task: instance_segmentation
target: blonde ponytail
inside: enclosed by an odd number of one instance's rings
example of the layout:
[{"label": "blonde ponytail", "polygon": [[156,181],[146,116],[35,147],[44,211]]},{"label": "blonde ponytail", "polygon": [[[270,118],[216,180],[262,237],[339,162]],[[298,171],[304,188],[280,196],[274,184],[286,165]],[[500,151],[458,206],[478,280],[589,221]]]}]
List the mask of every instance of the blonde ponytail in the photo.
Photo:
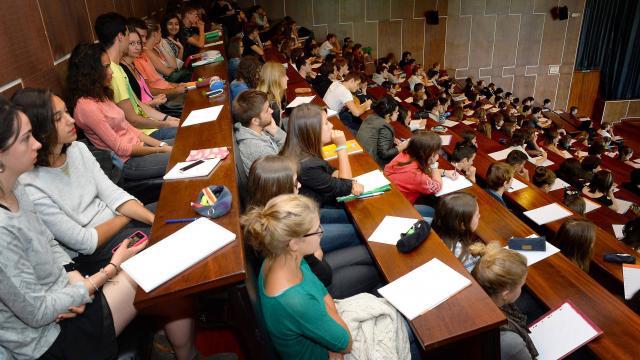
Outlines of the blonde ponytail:
[{"label": "blonde ponytail", "polygon": [[490,296],[495,296],[506,290],[510,290],[516,288],[527,274],[527,260],[522,254],[502,247],[498,242],[492,242],[482,247],[478,247],[475,249],[481,257],[472,271],[472,274],[476,280]]}]

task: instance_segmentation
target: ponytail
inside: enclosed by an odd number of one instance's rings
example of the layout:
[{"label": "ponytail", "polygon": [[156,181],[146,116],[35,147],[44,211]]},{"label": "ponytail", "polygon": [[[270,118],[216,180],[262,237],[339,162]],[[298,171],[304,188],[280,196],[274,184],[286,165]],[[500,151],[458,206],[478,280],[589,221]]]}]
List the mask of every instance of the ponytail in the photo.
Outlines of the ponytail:
[{"label": "ponytail", "polygon": [[492,242],[481,248],[476,248],[477,252],[481,257],[472,271],[472,275],[483,288],[488,295],[493,296],[497,295],[506,290],[510,290],[516,288],[527,274],[527,260],[523,255],[515,251],[503,248],[498,242]]}]

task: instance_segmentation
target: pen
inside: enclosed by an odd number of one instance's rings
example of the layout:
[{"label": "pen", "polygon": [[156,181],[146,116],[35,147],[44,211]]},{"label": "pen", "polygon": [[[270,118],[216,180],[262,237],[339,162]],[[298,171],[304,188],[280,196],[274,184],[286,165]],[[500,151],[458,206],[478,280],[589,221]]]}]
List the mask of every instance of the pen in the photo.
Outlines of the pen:
[{"label": "pen", "polygon": [[203,160],[199,160],[195,162],[188,165],[184,167],[179,169],[179,172],[183,173],[184,172],[193,168],[203,163],[205,161]]},{"label": "pen", "polygon": [[384,194],[384,192],[377,192],[373,193],[359,196],[356,198],[362,199],[376,196]]},{"label": "pen", "polygon": [[165,224],[170,224],[187,222],[191,222],[197,220],[197,218],[182,218],[180,219],[167,219],[165,222]]}]

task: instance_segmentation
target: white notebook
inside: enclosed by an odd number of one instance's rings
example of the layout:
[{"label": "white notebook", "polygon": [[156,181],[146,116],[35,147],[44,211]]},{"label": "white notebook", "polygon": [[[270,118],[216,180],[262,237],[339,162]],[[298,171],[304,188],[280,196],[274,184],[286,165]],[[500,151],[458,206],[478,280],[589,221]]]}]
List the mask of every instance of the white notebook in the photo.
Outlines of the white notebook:
[{"label": "white notebook", "polygon": [[570,302],[566,302],[558,308],[539,319],[529,327],[531,332],[529,335],[539,353],[538,360],[554,360],[562,358],[571,353],[598,336],[603,333],[600,329],[581,313]]},{"label": "white notebook", "polygon": [[163,178],[165,180],[169,180],[186,179],[190,178],[208,176],[211,172],[221,160],[220,158],[204,159],[200,164],[194,167],[184,171],[179,170],[200,160],[182,162],[176,163]]},{"label": "white notebook", "polygon": [[585,197],[583,197],[585,201],[586,205],[585,209],[585,213],[587,213],[597,209],[601,207],[601,205]]},{"label": "white notebook", "polygon": [[354,177],[356,181],[364,186],[363,192],[367,192],[386,185],[390,184],[389,180],[388,180],[380,170],[373,170],[373,171]]},{"label": "white notebook", "polygon": [[418,221],[418,219],[392,216],[385,216],[385,217],[368,239],[368,241],[395,245],[400,238],[402,233],[405,233],[414,224]]},{"label": "white notebook", "polygon": [[193,265],[236,239],[235,234],[206,218],[200,218],[191,223],[141,252],[123,263],[121,267],[145,292],[149,292],[187,269]]},{"label": "white notebook", "polygon": [[629,209],[632,204],[633,203],[622,199],[616,199],[618,209],[616,212],[620,214],[625,214]]},{"label": "white notebook", "polygon": [[509,148],[495,152],[489,154],[490,157],[497,161],[500,161],[506,159],[510,152],[514,150],[515,149]]},{"label": "white notebook", "polygon": [[559,178],[556,178],[556,179],[554,183],[551,187],[549,191],[553,191],[566,188],[570,186],[570,184]]},{"label": "white notebook", "polygon": [[448,127],[452,127],[458,125],[458,122],[446,119],[442,124],[443,126]]},{"label": "white notebook", "polygon": [[527,211],[523,213],[537,224],[542,225],[570,216],[572,213],[568,210],[557,203],[553,203],[533,210]]},{"label": "white notebook", "polygon": [[415,269],[385,286],[379,289],[379,293],[404,315],[407,319],[412,320],[429,310],[434,308],[459,292],[471,284],[471,281],[436,258],[434,258],[425,264]]},{"label": "white notebook", "polygon": [[215,106],[191,111],[181,126],[182,127],[199,124],[216,120],[220,113],[224,105]]},{"label": "white notebook", "polygon": [[542,158],[541,157],[537,157],[533,158],[530,157],[528,161],[533,164],[537,166],[543,166],[545,167],[550,166],[554,164],[555,163],[548,159],[547,159],[543,162],[540,164],[537,163],[538,160]]},{"label": "white notebook", "polygon": [[636,292],[640,291],[640,265],[632,264],[623,264],[623,269],[624,289],[625,299],[630,300]]},{"label": "white notebook", "polygon": [[442,177],[442,185],[441,189],[438,193],[434,194],[439,197],[444,195],[464,189],[472,186],[473,185],[468,179],[461,175],[459,175],[457,179],[453,180],[447,177]]},{"label": "white notebook", "polygon": [[294,108],[298,106],[299,105],[309,103],[314,99],[315,95],[311,95],[313,96],[299,96],[295,98],[292,102],[287,105],[287,108]]},{"label": "white notebook", "polygon": [[528,187],[526,184],[520,181],[515,178],[512,179],[510,190],[509,188],[508,192],[514,192]]},{"label": "white notebook", "polygon": [[614,233],[615,237],[619,240],[623,238],[624,236],[623,232],[624,226],[623,224],[612,224],[612,226]]},{"label": "white notebook", "polygon": [[441,139],[441,145],[443,146],[447,146],[451,143],[452,135],[439,135]]}]

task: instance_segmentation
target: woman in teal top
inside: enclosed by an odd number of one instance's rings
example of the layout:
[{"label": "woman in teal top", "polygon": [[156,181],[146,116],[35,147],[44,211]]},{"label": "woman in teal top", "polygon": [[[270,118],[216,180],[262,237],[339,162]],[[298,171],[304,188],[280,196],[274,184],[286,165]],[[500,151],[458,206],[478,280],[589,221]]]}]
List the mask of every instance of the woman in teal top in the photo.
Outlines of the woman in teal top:
[{"label": "woman in teal top", "polygon": [[263,207],[252,208],[241,220],[245,232],[252,245],[266,257],[260,272],[258,285],[261,305],[267,329],[274,345],[284,359],[325,359],[338,353],[348,353],[351,349],[351,336],[347,326],[338,314],[334,301],[318,278],[312,272],[303,257],[318,250],[323,231],[320,222],[318,208],[314,201],[301,195],[287,194],[274,197]]}]

